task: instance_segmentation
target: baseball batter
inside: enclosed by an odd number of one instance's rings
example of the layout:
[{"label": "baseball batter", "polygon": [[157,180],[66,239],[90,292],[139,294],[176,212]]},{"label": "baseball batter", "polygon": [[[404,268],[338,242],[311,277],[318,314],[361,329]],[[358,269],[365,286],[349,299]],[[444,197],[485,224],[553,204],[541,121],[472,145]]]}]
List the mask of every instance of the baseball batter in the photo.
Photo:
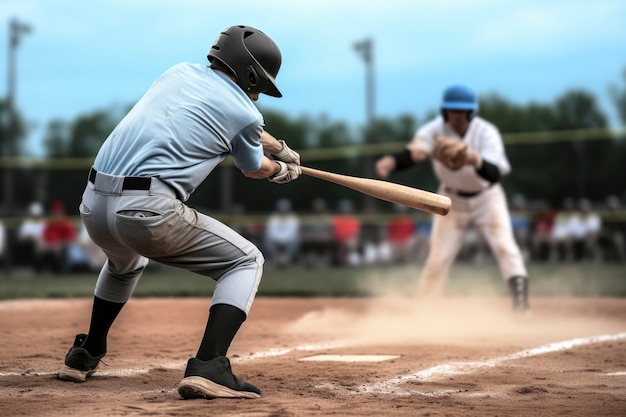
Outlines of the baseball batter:
[{"label": "baseball batter", "polygon": [[97,279],[88,334],[78,334],[57,377],[65,381],[83,382],[92,374],[107,351],[107,335],[118,314],[129,299],[150,259],[210,277],[216,281],[207,325],[196,355],[189,360],[178,390],[182,398],[255,398],[261,396],[258,388],[235,377],[226,354],[231,342],[248,314],[261,278],[264,259],[259,249],[227,226],[189,207],[184,203],[219,163],[230,155],[246,177],[285,184],[300,176],[300,155],[263,130],[263,118],[253,103],[262,93],[281,98],[275,82],[282,60],[279,48],[267,35],[253,27],[233,26],[223,30],[207,53],[210,65],[183,63],[174,66],[159,77],[104,142],[95,159],[80,206],[81,217],[92,240],[103,249],[108,258]]},{"label": "baseball batter", "polygon": [[441,107],[441,115],[419,128],[413,139],[402,152],[382,157],[376,164],[377,175],[385,179],[395,170],[405,169],[431,156],[434,172],[440,182],[439,193],[450,196],[452,203],[451,209],[447,216],[434,216],[429,253],[419,281],[418,296],[425,297],[437,295],[441,290],[452,264],[463,244],[463,238],[469,226],[474,224],[484,236],[497,260],[502,277],[507,281],[512,297],[514,311],[528,311],[528,280],[522,254],[514,238],[505,194],[499,182],[501,176],[508,174],[511,170],[498,129],[492,124],[477,116],[478,104],[474,90],[462,85],[453,85],[445,90]]}]

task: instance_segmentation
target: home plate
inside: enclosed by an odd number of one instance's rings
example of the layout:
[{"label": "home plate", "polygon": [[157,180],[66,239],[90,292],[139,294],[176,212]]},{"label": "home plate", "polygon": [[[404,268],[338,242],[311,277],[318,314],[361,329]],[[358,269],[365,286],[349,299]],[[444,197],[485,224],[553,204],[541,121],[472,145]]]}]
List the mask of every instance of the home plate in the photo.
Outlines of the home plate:
[{"label": "home plate", "polygon": [[356,355],[326,354],[317,355],[308,357],[306,357],[298,360],[303,361],[321,361],[344,362],[379,362],[399,358],[399,355]]}]

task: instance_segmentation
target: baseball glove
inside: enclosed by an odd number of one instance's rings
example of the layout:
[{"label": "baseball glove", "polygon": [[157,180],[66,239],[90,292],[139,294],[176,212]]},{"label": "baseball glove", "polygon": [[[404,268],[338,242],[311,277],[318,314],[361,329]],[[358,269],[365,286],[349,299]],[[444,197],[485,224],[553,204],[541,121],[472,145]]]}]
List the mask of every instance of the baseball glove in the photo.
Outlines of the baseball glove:
[{"label": "baseball glove", "polygon": [[467,145],[458,139],[441,136],[437,136],[435,145],[432,156],[443,164],[448,168],[452,170],[457,170],[467,163]]}]

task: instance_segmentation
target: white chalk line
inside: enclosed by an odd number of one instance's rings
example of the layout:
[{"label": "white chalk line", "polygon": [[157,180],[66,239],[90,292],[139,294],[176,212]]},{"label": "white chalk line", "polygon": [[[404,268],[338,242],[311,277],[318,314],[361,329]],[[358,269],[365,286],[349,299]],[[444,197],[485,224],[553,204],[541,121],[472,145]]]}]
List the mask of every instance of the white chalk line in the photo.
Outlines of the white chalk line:
[{"label": "white chalk line", "polygon": [[[237,356],[230,359],[233,363],[250,361],[258,359],[283,356],[293,352],[302,351],[313,351],[337,348],[346,345],[342,342],[330,342],[328,343],[302,345],[291,348],[272,348],[265,351],[255,352],[249,355]],[[173,370],[182,369],[186,366],[186,361],[171,361],[173,362],[162,363],[157,365],[139,368],[131,368],[111,370],[102,369],[102,364],[98,369],[96,375],[103,376],[124,377],[148,373],[154,370],[161,369]],[[22,372],[0,372],[0,377],[33,376],[48,376],[57,375],[58,371],[51,372],[41,371],[27,370]],[[106,361],[103,362],[106,368]]]},{"label": "white chalk line", "polygon": [[[591,344],[608,342],[626,339],[626,332],[614,334],[572,339],[567,341],[557,342],[507,355],[479,361],[459,362],[438,365],[418,372],[367,385],[362,385],[356,389],[348,389],[335,383],[320,384],[318,388],[338,390],[343,390],[347,393],[354,394],[364,394],[375,393],[384,394],[438,396],[454,393],[459,393],[459,390],[450,390],[426,392],[418,392],[398,387],[404,383],[418,381],[433,381],[446,377],[470,373],[478,369],[498,366],[503,362],[531,357],[553,352],[571,349],[575,347]],[[614,372],[606,375],[617,376],[626,373],[622,372]]]},{"label": "white chalk line", "polygon": [[[342,390],[349,394],[363,394],[372,393],[401,395],[419,395],[429,397],[436,397],[446,395],[483,396],[483,395],[498,396],[497,392],[472,392],[459,390],[415,391],[399,388],[401,384],[413,381],[422,381],[435,380],[451,376],[470,373],[481,368],[494,367],[506,361],[531,357],[553,352],[571,349],[578,346],[626,339],[626,332],[616,334],[572,339],[567,341],[557,342],[503,356],[493,358],[480,361],[456,362],[438,365],[412,374],[401,376],[369,385],[362,385],[356,389],[349,389],[334,383],[319,384],[316,388],[338,391]],[[283,356],[296,351],[312,351],[336,348],[346,346],[344,342],[303,345],[290,348],[272,348],[268,350],[232,358],[232,362],[244,362],[264,358]],[[99,370],[96,375],[121,377],[147,373],[157,369],[184,369],[185,362],[175,361],[149,367],[120,369],[108,371]],[[29,370],[22,372],[0,372],[0,377],[37,376],[54,376],[58,372],[42,372]],[[626,376],[626,372],[610,372],[606,376]],[[175,392],[174,388],[165,392]]]}]

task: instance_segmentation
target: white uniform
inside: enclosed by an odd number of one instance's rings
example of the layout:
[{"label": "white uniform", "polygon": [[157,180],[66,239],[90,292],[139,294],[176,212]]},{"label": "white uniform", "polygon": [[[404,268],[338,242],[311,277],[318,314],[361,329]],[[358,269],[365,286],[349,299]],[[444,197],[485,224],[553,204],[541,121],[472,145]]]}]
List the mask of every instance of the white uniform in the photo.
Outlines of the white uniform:
[{"label": "white uniform", "polygon": [[[431,157],[435,174],[440,182],[439,193],[450,196],[452,203],[451,211],[445,216],[434,216],[431,238],[430,251],[420,278],[419,295],[424,296],[436,295],[441,289],[447,277],[449,270],[463,243],[465,233],[470,225],[474,224],[485,238],[497,260],[501,274],[504,280],[517,276],[528,276],[521,251],[514,238],[506,197],[502,187],[497,183],[493,184],[481,177],[473,166],[467,165],[456,171],[451,170],[435,159]],[[476,150],[483,159],[497,166],[502,176],[508,174],[511,170],[499,131],[494,125],[479,117],[473,117],[463,139],[440,116],[420,128],[407,149],[419,149],[431,154],[434,148],[436,135],[459,138],[463,140],[469,148]]]}]

